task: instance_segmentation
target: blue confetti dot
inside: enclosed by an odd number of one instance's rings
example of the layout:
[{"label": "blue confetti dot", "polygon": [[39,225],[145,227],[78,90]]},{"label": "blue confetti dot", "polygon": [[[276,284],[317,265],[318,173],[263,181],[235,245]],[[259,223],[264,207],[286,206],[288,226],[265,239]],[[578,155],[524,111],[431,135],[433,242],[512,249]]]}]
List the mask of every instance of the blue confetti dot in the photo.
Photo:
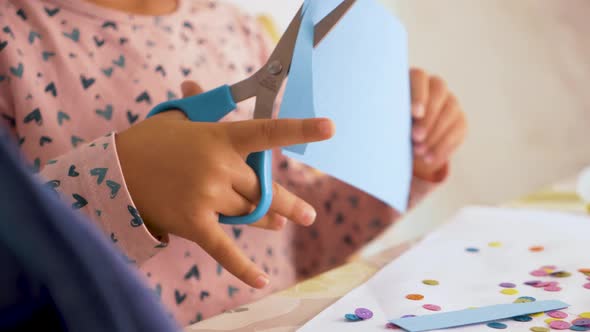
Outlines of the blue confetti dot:
[{"label": "blue confetti dot", "polygon": [[506,329],[507,327],[507,325],[502,323],[496,322],[492,322],[487,324],[488,327],[496,329]]},{"label": "blue confetti dot", "polygon": [[521,322],[528,322],[532,320],[532,317],[531,317],[527,315],[521,315],[523,316],[519,316],[513,317],[513,320]]},{"label": "blue confetti dot", "polygon": [[362,319],[357,316],[358,315],[352,314],[346,314],[345,317],[346,320],[351,321],[359,321]]},{"label": "blue confetti dot", "polygon": [[469,252],[474,253],[479,252],[479,249],[474,247],[470,247],[466,248],[466,251]]}]

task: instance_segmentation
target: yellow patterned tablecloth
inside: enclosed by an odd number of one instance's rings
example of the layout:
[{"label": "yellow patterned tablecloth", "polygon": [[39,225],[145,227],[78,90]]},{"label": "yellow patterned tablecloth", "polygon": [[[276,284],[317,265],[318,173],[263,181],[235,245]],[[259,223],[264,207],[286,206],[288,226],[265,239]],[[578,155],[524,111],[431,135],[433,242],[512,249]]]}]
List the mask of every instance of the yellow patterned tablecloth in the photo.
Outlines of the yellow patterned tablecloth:
[{"label": "yellow patterned tablecloth", "polygon": [[[306,281],[300,283],[291,288],[267,297],[259,301],[231,311],[196,324],[186,328],[184,332],[254,331],[261,332],[288,332],[295,331],[304,324],[344,295],[367,280],[383,266],[396,258],[409,248],[411,244],[406,244],[385,251],[370,259],[360,259]],[[575,182],[572,178],[511,203],[504,205],[510,207],[553,209],[576,213],[585,213],[585,206],[575,193]]]}]

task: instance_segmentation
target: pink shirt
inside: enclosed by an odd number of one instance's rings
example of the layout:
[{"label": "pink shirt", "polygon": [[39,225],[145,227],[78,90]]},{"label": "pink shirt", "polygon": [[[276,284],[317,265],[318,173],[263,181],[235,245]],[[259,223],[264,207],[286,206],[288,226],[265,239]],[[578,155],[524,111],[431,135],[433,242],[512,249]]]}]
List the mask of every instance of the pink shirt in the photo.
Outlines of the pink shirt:
[{"label": "pink shirt", "polygon": [[[165,244],[153,236],[144,225],[129,193],[118,160],[114,133],[122,131],[142,120],[153,106],[168,99],[180,97],[180,82],[191,78],[206,90],[243,79],[263,64],[271,49],[271,44],[255,21],[232,6],[209,0],[180,0],[177,10],[170,15],[158,17],[137,16],[102,8],[80,0],[8,0],[0,3],[0,122],[9,127],[32,165],[69,205],[86,213],[140,270],[181,324],[195,322],[256,299],[342,263],[352,254],[387,228],[400,215],[383,203],[343,183],[282,157],[275,159],[275,179],[318,208],[317,223],[309,229],[288,225],[284,231],[273,232],[247,227],[223,226],[246,253],[271,276],[271,286],[264,290],[250,289],[222,268],[194,243],[174,236]],[[253,102],[245,102],[224,120],[246,119],[252,116]],[[431,185],[414,178],[412,197],[413,203],[430,189]]]}]

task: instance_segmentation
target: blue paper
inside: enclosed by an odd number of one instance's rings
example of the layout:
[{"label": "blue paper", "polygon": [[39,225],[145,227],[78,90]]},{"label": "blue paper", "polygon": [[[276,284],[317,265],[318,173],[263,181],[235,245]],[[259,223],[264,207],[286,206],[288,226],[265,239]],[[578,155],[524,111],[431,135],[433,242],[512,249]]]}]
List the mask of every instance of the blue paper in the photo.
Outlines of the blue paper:
[{"label": "blue paper", "polygon": [[550,300],[534,302],[496,305],[478,308],[428,315],[392,320],[390,322],[408,331],[413,332],[427,331],[483,323],[510,318],[518,316],[567,308],[569,305],[561,301]]},{"label": "blue paper", "polygon": [[[303,7],[302,20],[295,47],[288,79],[280,110],[280,118],[313,118],[315,115],[313,101],[314,103],[313,93],[312,58],[314,34],[314,25],[310,11],[311,1],[305,0]],[[292,151],[302,155],[306,149],[306,145],[296,145],[288,148]]]},{"label": "blue paper", "polygon": [[[283,149],[286,155],[331,175],[368,193],[403,212],[407,209],[412,171],[412,159],[409,69],[407,55],[407,37],[403,26],[380,5],[372,0],[358,0],[349,11],[313,52],[313,94],[316,117],[329,117],[336,123],[336,135],[328,141],[309,144],[304,155],[293,153],[291,149]],[[309,6],[305,13],[318,21],[342,1],[315,0]],[[280,112],[280,118],[306,117]]]}]

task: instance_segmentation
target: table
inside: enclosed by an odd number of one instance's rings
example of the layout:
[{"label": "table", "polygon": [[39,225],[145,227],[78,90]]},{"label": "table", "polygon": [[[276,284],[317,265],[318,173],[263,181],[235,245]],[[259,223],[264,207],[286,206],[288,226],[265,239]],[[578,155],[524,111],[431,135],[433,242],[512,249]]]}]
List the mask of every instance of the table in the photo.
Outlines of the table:
[{"label": "table", "polygon": [[[295,331],[320,312],[336,301],[341,297],[373,276],[380,268],[400,255],[411,246],[411,242],[402,245],[389,249],[371,258],[357,260],[308,280],[297,284],[291,288],[269,296],[263,299],[193,325],[186,328],[184,332],[256,331],[261,332],[288,332]],[[502,205],[506,207],[550,209],[575,213],[587,213],[587,209],[575,192],[575,177],[571,177],[513,202]]]}]

